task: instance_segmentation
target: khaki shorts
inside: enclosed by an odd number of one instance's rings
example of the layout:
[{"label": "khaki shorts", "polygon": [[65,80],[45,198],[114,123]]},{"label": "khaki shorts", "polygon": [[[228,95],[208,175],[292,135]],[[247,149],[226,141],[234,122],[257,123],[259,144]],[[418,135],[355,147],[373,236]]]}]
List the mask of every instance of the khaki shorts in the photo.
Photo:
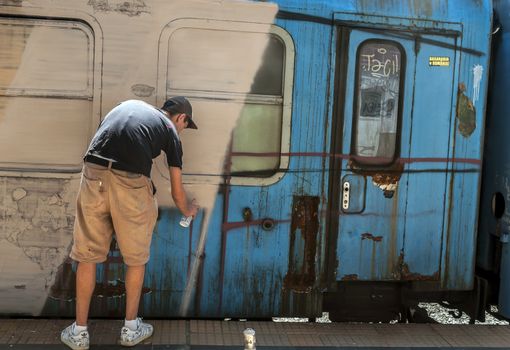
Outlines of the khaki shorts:
[{"label": "khaki shorts", "polygon": [[105,261],[110,247],[113,231],[115,231],[117,241],[125,264],[129,266],[140,266],[146,264],[149,259],[151,239],[158,213],[156,200],[152,193],[152,184],[149,178],[142,175],[108,168],[90,163],[85,163],[83,169],[77,202],[77,206],[73,238],[73,245],[70,257],[77,261],[83,262],[100,263]]}]

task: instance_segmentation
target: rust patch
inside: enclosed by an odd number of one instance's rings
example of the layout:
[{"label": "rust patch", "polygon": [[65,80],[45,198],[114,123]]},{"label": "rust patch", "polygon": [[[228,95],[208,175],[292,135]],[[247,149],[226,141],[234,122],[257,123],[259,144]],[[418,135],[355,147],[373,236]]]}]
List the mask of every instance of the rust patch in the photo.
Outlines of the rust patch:
[{"label": "rust patch", "polygon": [[[383,170],[379,169],[367,169],[359,167],[356,162],[357,157],[352,157],[349,161],[349,166],[352,171],[358,174],[366,176],[371,176],[373,184],[378,187],[383,191],[385,197],[392,198],[404,170],[404,163],[400,161],[395,162],[391,165]],[[373,159],[377,160],[376,158]]]},{"label": "rust patch", "polygon": [[476,111],[474,106],[471,100],[466,96],[465,92],[466,88],[464,83],[460,83],[458,89],[458,96],[456,112],[456,116],[458,120],[458,129],[462,136],[469,137],[473,133],[476,128]]},{"label": "rust patch", "polygon": [[439,280],[440,275],[439,271],[437,271],[431,275],[423,275],[418,273],[414,273],[410,271],[408,264],[404,260],[404,253],[401,251],[394,274],[395,279],[399,280],[408,281],[435,281]]},{"label": "rust patch", "polygon": [[349,275],[345,275],[340,279],[343,281],[357,281],[358,279],[358,275],[356,274],[347,274]]},{"label": "rust patch", "polygon": [[361,237],[362,240],[368,239],[369,240],[373,240],[375,242],[381,242],[383,238],[382,236],[374,236],[370,233],[367,232],[362,234]]},{"label": "rust patch", "polygon": [[404,263],[401,275],[401,280],[410,281],[435,281],[439,280],[439,271],[437,271],[431,275],[422,275],[417,273],[413,273],[409,271],[409,267],[405,264]]},{"label": "rust patch", "polygon": [[108,12],[112,11],[127,15],[131,17],[134,16],[138,16],[144,13],[149,13],[149,9],[145,2],[141,0],[89,0],[88,5],[92,6],[96,12]]},{"label": "rust patch", "polygon": [[313,196],[294,196],[293,202],[289,256],[288,272],[284,279],[284,288],[292,290],[296,292],[310,292],[315,281],[315,260],[317,241],[317,237],[319,229],[318,209],[320,198]]}]

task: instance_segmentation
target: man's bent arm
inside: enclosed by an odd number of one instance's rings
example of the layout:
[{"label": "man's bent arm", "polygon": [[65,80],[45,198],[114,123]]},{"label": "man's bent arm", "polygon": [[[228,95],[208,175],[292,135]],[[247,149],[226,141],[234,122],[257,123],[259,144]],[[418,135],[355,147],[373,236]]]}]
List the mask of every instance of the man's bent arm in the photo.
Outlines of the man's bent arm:
[{"label": "man's bent arm", "polygon": [[169,170],[171,186],[172,197],[177,207],[181,212],[185,216],[192,216],[196,215],[196,208],[193,206],[189,206],[185,191],[182,182],[182,172],[180,168],[176,167],[170,167]]}]

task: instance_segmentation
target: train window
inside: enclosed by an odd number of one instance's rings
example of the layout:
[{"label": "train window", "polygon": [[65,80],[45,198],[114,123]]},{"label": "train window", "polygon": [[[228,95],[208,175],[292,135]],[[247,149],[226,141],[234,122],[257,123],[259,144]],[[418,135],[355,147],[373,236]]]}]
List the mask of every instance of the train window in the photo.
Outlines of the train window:
[{"label": "train window", "polygon": [[187,144],[191,143],[196,146],[187,150],[184,156],[186,167],[184,175],[199,176],[202,182],[205,176],[209,176],[212,182],[221,181],[222,174],[229,173],[235,178],[233,183],[246,184],[272,183],[277,180],[288,165],[288,154],[290,134],[290,105],[293,64],[293,46],[289,35],[278,27],[220,21],[180,20],[181,24],[168,33],[168,45],[165,60],[167,76],[166,83],[166,96],[179,95],[189,96],[192,101],[200,129],[200,134],[188,133],[182,137]]},{"label": "train window", "polygon": [[[282,95],[282,78],[284,54],[283,42],[271,34],[189,28],[184,28],[176,31],[170,38],[169,47],[171,58],[168,62],[168,86],[185,90],[256,94],[263,95]],[[257,72],[257,77],[245,73],[253,71],[256,66]],[[190,58],[196,58],[190,65]]]},{"label": "train window", "polygon": [[396,152],[397,136],[398,131],[400,91],[403,77],[402,71],[404,55],[403,50],[399,44],[393,42],[369,40],[362,43],[358,49],[357,58],[357,88],[354,120],[355,124],[354,151],[355,160],[362,164],[389,164],[394,160]]},{"label": "train window", "polygon": [[91,29],[79,22],[42,19],[0,18],[0,120],[2,124],[0,131],[0,168],[29,168],[38,169],[71,168],[79,170],[79,166],[89,138],[92,114],[93,37]]}]

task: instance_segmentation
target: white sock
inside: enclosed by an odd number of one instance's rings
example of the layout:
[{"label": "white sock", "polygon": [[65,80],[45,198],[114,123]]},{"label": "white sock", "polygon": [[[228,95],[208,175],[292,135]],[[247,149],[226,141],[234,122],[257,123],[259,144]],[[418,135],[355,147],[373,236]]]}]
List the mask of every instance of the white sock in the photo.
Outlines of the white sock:
[{"label": "white sock", "polygon": [[76,321],[73,325],[73,335],[78,335],[80,332],[85,331],[87,330],[87,326],[80,326],[76,324]]},{"label": "white sock", "polygon": [[138,328],[138,324],[137,319],[133,319],[135,320],[125,320],[125,322],[124,326],[128,328],[133,331],[134,331]]}]

